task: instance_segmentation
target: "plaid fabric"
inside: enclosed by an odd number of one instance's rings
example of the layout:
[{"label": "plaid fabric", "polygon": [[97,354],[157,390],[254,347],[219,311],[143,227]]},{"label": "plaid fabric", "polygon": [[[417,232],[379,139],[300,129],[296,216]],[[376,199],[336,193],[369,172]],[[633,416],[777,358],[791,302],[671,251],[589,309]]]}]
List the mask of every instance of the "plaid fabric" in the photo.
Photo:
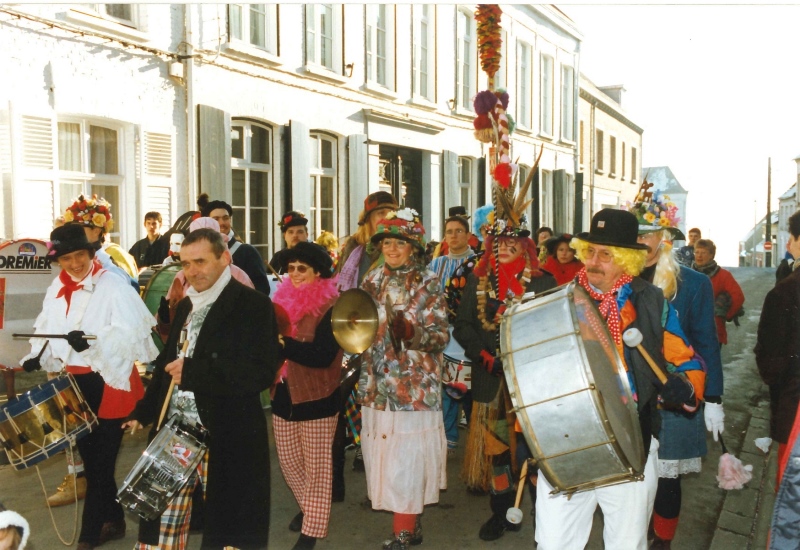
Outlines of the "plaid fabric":
[{"label": "plaid fabric", "polygon": [[360,408],[356,402],[356,390],[353,390],[347,398],[345,410],[345,416],[347,420],[349,429],[353,437],[355,445],[360,445],[361,419],[361,413]]},{"label": "plaid fabric", "polygon": [[280,468],[304,515],[301,533],[316,538],[327,537],[330,513],[332,486],[332,443],[338,415],[334,415],[323,419],[290,422],[273,415],[273,425]]},{"label": "plaid fabric", "polygon": [[156,546],[139,543],[135,546],[135,550],[186,550],[192,510],[192,498],[198,477],[204,491],[206,487],[208,464],[208,453],[206,453],[197,468],[183,488],[178,491],[161,516],[161,525],[159,537],[159,544]]}]

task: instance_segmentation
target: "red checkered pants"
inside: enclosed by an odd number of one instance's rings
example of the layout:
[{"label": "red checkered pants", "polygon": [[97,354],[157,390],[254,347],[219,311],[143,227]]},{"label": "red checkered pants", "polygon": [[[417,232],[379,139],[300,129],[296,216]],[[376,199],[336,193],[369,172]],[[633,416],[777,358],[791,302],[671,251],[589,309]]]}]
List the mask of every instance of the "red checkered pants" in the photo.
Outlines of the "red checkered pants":
[{"label": "red checkered pants", "polygon": [[332,484],[332,444],[338,415],[315,420],[289,422],[273,415],[273,427],[280,467],[288,485],[292,491],[304,516],[301,533],[316,538],[327,537],[330,513]]},{"label": "red checkered pants", "polygon": [[193,494],[198,478],[205,492],[208,467],[208,454],[207,451],[198,465],[196,470],[183,488],[178,491],[161,516],[161,524],[159,536],[159,542],[157,546],[149,545],[138,542],[134,550],[186,550],[191,518]]}]

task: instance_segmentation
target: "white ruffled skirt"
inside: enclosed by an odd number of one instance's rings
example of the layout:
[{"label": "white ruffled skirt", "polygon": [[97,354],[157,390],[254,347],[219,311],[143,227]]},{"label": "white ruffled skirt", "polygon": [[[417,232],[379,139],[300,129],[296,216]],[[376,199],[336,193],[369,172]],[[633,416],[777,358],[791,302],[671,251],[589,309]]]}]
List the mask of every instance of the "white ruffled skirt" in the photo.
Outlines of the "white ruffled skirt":
[{"label": "white ruffled skirt", "polygon": [[441,411],[383,411],[363,406],[361,442],[366,471],[368,493],[373,509],[408,514],[421,514],[425,505],[439,502],[439,490],[446,490],[446,440]]}]

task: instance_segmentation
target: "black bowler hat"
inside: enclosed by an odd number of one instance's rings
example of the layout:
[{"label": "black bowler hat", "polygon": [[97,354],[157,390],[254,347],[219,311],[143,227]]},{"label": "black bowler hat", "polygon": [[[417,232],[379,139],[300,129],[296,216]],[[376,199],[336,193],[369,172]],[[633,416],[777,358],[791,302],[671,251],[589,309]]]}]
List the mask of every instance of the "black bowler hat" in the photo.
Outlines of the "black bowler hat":
[{"label": "black bowler hat", "polygon": [[305,226],[308,224],[308,220],[302,212],[296,211],[289,211],[282,216],[281,220],[278,224],[280,227],[282,233],[286,232],[288,228],[295,226]]},{"label": "black bowler hat", "polygon": [[300,242],[290,249],[286,249],[283,253],[282,269],[287,273],[289,263],[298,261],[306,264],[310,266],[324,278],[332,278],[332,260],[327,250],[322,246],[312,242]]},{"label": "black bowler hat", "polygon": [[637,242],[639,224],[635,215],[625,210],[611,209],[607,208],[601,210],[594,215],[591,222],[590,231],[581,233],[576,236],[580,240],[596,244],[641,250],[646,250],[647,246]]},{"label": "black bowler hat", "polygon": [[82,225],[71,223],[55,228],[50,235],[50,242],[48,256],[52,258],[57,259],[61,256],[80,250],[97,251],[101,246],[100,242],[89,243]]}]

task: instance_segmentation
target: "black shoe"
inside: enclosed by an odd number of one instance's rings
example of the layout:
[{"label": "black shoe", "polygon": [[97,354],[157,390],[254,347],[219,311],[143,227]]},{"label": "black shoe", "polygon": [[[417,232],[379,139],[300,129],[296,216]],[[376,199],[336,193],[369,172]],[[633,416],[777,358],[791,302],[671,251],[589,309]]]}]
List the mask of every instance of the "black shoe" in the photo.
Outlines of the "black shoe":
[{"label": "black shoe", "polygon": [[519,532],[522,527],[522,523],[516,524],[514,524],[505,520],[506,524],[506,530],[513,532]]},{"label": "black shoe", "polygon": [[125,519],[109,522],[105,522],[102,526],[97,545],[95,546],[99,546],[107,542],[113,540],[121,539],[125,537],[126,527]]},{"label": "black shoe", "polygon": [[[407,545],[412,546],[420,545],[423,541],[423,537],[421,523],[421,515],[418,515],[415,526],[414,532],[410,534],[406,542]],[[392,543],[393,533],[388,540],[384,544]]]},{"label": "black shoe", "polygon": [[301,511],[293,518],[289,525],[289,530],[295,532],[301,532],[304,517],[304,513]]},{"label": "black shoe", "polygon": [[345,499],[345,489],[344,485],[338,486],[334,485],[332,489],[332,493],[331,502],[335,503],[338,502],[343,502]]},{"label": "black shoe", "polygon": [[382,546],[382,550],[408,550],[408,549],[412,535],[410,532],[404,530],[400,532],[400,534],[391,539],[384,541]]},{"label": "black shoe", "polygon": [[493,541],[499,539],[504,533],[510,524],[502,517],[496,514],[493,514],[486,523],[481,526],[479,533],[479,539],[486,541]]},{"label": "black shoe", "polygon": [[361,449],[360,446],[356,448],[356,452],[355,457],[353,463],[353,471],[361,472],[365,472],[365,466]]},{"label": "black shoe", "polygon": [[316,538],[301,533],[301,534],[296,543],[291,550],[310,550],[314,548],[316,543]]}]

